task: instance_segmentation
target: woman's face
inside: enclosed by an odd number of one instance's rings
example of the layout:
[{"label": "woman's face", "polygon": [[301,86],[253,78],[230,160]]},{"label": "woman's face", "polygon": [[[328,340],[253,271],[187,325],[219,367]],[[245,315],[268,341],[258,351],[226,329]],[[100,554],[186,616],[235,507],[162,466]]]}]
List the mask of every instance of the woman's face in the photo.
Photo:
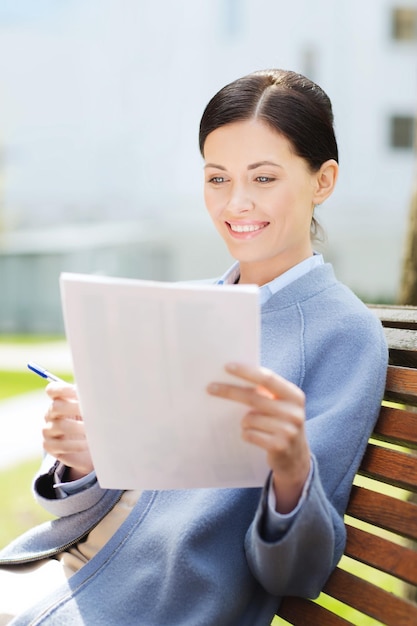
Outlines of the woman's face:
[{"label": "woman's face", "polygon": [[240,262],[241,282],[264,284],[303,260],[312,255],[310,231],[318,174],[310,171],[305,160],[295,155],[288,140],[264,123],[255,120],[230,123],[217,129],[208,135],[204,147],[205,171],[205,203],[215,226],[224,240],[232,256]]}]

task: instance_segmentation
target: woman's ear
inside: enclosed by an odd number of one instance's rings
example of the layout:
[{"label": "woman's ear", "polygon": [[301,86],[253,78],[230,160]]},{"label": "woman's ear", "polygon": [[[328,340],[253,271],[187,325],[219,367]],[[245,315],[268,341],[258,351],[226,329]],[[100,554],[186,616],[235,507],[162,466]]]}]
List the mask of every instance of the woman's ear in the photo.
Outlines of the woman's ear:
[{"label": "woman's ear", "polygon": [[314,204],[316,205],[320,204],[330,196],[334,189],[337,180],[339,167],[337,162],[333,159],[329,159],[328,161],[324,162],[317,173],[316,184],[316,188],[313,199]]}]

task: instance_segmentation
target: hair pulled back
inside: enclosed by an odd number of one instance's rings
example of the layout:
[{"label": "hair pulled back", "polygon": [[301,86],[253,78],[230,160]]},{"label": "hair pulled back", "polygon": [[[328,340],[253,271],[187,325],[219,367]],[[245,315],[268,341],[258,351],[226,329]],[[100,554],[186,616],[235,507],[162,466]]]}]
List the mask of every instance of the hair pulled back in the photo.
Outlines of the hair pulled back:
[{"label": "hair pulled back", "polygon": [[257,119],[264,122],[288,139],[295,154],[305,159],[312,171],[317,171],[326,160],[333,159],[338,160],[338,149],[334,131],[332,106],[329,97],[319,86],[307,78],[295,72],[278,69],[273,69],[255,72],[236,80],[222,88],[210,101],[206,107],[200,122],[199,143],[201,153],[204,154],[204,146],[207,136],[216,129],[230,123],[252,119]]}]

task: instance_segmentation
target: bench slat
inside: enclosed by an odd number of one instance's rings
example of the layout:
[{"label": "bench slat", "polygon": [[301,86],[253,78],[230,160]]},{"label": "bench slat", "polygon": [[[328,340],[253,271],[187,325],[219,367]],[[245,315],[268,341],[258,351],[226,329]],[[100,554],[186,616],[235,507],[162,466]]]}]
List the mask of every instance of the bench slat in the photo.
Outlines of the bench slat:
[{"label": "bench slat", "polygon": [[350,525],[346,523],[347,531],[347,541],[345,551],[346,555],[381,571],[394,576],[407,583],[417,585],[417,552],[410,548],[403,546]]},{"label": "bench slat", "polygon": [[296,626],[316,625],[325,626],[351,626],[352,623],[338,616],[317,604],[309,600],[298,597],[286,597],[281,604],[278,615],[292,624]]},{"label": "bench slat", "polygon": [[351,516],[381,528],[394,532],[405,538],[417,540],[417,505],[410,502],[400,500],[396,498],[372,491],[368,489],[354,485],[352,489],[347,514]]},{"label": "bench slat", "polygon": [[408,328],[384,328],[385,334],[389,347],[390,364],[412,368],[417,368],[417,330]]},{"label": "bench slat", "polygon": [[[388,626],[411,626],[411,624],[417,624],[417,606],[407,600],[399,598],[371,583],[337,567],[323,589],[325,593],[380,621]],[[311,623],[307,621],[306,624]]]},{"label": "bench slat", "polygon": [[386,399],[413,405],[417,404],[417,370],[406,367],[389,365],[387,372],[386,388],[385,399]]},{"label": "bench slat", "polygon": [[413,448],[417,448],[417,413],[413,413],[409,411],[401,410],[393,407],[383,406],[380,413],[377,423],[375,427],[373,436],[388,442],[407,446]]},{"label": "bench slat", "polygon": [[360,474],[410,491],[417,492],[417,456],[396,450],[384,448],[369,443],[361,463],[359,470]]},{"label": "bench slat", "polygon": [[369,305],[369,307],[378,317],[383,325],[387,327],[409,328],[413,328],[417,329],[416,308],[412,306],[397,306],[373,305]]},{"label": "bench slat", "polygon": [[408,351],[414,356],[417,352],[417,330],[408,328],[394,328],[384,327],[384,331],[390,350]]}]

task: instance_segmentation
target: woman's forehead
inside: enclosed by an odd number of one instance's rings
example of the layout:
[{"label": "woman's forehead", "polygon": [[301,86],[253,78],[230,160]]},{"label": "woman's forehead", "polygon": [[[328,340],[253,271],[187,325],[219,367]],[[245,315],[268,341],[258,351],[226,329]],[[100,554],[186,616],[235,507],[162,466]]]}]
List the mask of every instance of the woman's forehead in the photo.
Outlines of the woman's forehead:
[{"label": "woman's forehead", "polygon": [[249,159],[251,163],[270,161],[277,164],[277,159],[293,155],[291,144],[287,138],[265,123],[257,119],[239,121],[224,125],[208,134],[204,147],[204,157],[207,164],[212,162],[216,163],[220,157],[236,160],[245,160]]}]

